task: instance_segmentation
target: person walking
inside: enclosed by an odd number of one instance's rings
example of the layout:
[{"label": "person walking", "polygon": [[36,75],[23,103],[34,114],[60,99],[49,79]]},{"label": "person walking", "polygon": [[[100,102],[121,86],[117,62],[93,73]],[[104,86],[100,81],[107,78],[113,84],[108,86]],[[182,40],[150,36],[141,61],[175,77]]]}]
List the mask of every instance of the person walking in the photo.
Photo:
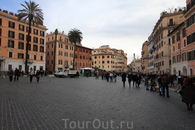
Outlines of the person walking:
[{"label": "person walking", "polygon": [[161,83],[162,81],[163,91],[163,96],[165,96],[165,89],[166,91],[166,95],[169,99],[170,96],[169,95],[169,86],[168,86],[170,82],[170,79],[166,73],[162,78]]},{"label": "person walking", "polygon": [[9,79],[9,81],[12,81],[13,77],[14,74],[13,69],[10,69],[8,73]]},{"label": "person walking", "polygon": [[18,81],[19,79],[20,71],[16,68],[15,67],[14,76],[14,81]]},{"label": "person walking", "polygon": [[109,72],[106,72],[106,79],[108,83],[109,81],[109,74],[110,76]]},{"label": "person walking", "polygon": [[30,83],[32,83],[33,75],[34,77],[34,72],[32,68],[31,68],[29,73],[30,79]]},{"label": "person walking", "polygon": [[125,87],[126,77],[126,73],[124,71],[122,75],[121,74],[123,85],[123,87]]},{"label": "person walking", "polygon": [[138,88],[141,83],[141,78],[142,80],[141,75],[138,74],[137,77],[137,81],[136,79],[137,84],[136,88],[137,86]]},{"label": "person walking", "polygon": [[180,74],[177,78],[178,80],[178,84],[176,89],[175,92],[177,92],[181,90],[183,83],[183,78]]},{"label": "person walking", "polygon": [[116,72],[113,72],[113,81],[116,82],[117,75]]},{"label": "person walking", "polygon": [[37,70],[36,73],[37,83],[38,83],[41,76],[41,74],[40,70]]},{"label": "person walking", "polygon": [[133,83],[133,87],[136,86],[137,88],[137,74],[133,74],[132,77]]},{"label": "person walking", "polygon": [[187,110],[193,110],[193,104],[195,104],[195,83],[194,85],[195,81],[195,78],[190,78],[186,81],[188,82],[184,84],[182,88],[183,93],[182,96],[182,102],[184,102],[186,104],[187,108]]},{"label": "person walking", "polygon": [[128,79],[129,87],[131,87],[132,76],[130,72],[128,74]]}]

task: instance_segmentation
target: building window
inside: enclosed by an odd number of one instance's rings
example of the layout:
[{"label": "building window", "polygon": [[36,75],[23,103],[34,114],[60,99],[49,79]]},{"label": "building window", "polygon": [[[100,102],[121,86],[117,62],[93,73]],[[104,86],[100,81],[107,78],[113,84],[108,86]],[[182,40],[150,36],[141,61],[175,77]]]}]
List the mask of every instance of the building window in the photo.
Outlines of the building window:
[{"label": "building window", "polygon": [[13,52],[9,52],[9,58],[12,58],[13,56]]},{"label": "building window", "polygon": [[180,54],[178,54],[177,57],[177,62],[180,62]]},{"label": "building window", "polygon": [[19,70],[22,70],[22,65],[19,65]]},{"label": "building window", "polygon": [[66,44],[65,49],[68,49],[68,45],[67,46]]},{"label": "building window", "polygon": [[174,24],[173,19],[169,19],[169,26],[175,25]]},{"label": "building window", "polygon": [[38,49],[37,45],[33,45],[33,51],[38,51]]},{"label": "building window", "polygon": [[24,40],[24,34],[20,33],[19,34],[19,40]]},{"label": "building window", "polygon": [[186,53],[184,53],[186,52],[182,53],[182,61],[186,61]]},{"label": "building window", "polygon": [[[24,54],[22,53],[18,53],[18,57],[19,59],[23,59],[24,58]],[[29,59],[29,58],[28,57],[28,59]]]},{"label": "building window", "polygon": [[42,46],[40,46],[40,52],[44,52],[44,47]]},{"label": "building window", "polygon": [[62,56],[63,55],[62,51],[59,51],[59,56]]},{"label": "building window", "polygon": [[63,48],[63,45],[61,44],[59,44],[59,48]]},{"label": "building window", "polygon": [[18,45],[18,49],[24,49],[24,43],[23,42],[19,42]]},{"label": "building window", "polygon": [[187,43],[186,44],[186,39],[184,39],[184,47],[186,47]]},{"label": "building window", "polygon": [[178,49],[182,48],[180,47],[180,43],[178,43]]},{"label": "building window", "polygon": [[49,52],[47,52],[47,56],[49,56]]},{"label": "building window", "polygon": [[186,28],[183,28],[182,31],[182,37],[185,37],[186,35]]},{"label": "building window", "polygon": [[24,31],[24,25],[19,24],[19,29],[20,31]]},{"label": "building window", "polygon": [[177,41],[181,40],[180,39],[180,30],[177,34]]},{"label": "building window", "polygon": [[34,42],[33,40],[34,43],[38,43],[38,38],[36,37],[33,38]]},{"label": "building window", "polygon": [[9,31],[8,34],[9,39],[10,38],[14,38],[14,33],[15,35],[14,31]]},{"label": "building window", "polygon": [[43,61],[43,56],[40,56],[40,60]]},{"label": "building window", "polygon": [[[26,27],[26,32],[30,31],[29,30],[29,27]],[[30,32],[31,34],[31,29]]]},{"label": "building window", "polygon": [[8,67],[9,70],[12,69],[12,64],[9,64]]},{"label": "building window", "polygon": [[68,57],[68,52],[64,52],[64,56]]},{"label": "building window", "polygon": [[68,38],[65,38],[65,43],[68,43]]},{"label": "building window", "polygon": [[65,62],[65,66],[68,67],[68,61],[66,60]]},{"label": "building window", "polygon": [[44,44],[44,39],[40,38],[40,44]]},{"label": "building window", "polygon": [[31,50],[31,44],[28,45],[28,50]]},{"label": "building window", "polygon": [[10,48],[14,48],[14,41],[12,40],[8,40],[8,47]]},{"label": "building window", "polygon": [[175,36],[173,36],[172,39],[172,44],[176,43],[175,42]]},{"label": "building window", "polygon": [[38,35],[38,30],[36,29],[34,29],[34,34]]},{"label": "building window", "polygon": [[43,36],[44,38],[44,31],[40,31],[40,36]]},{"label": "building window", "polygon": [[15,28],[15,23],[10,21],[9,22],[9,27],[11,28]]},{"label": "building window", "polygon": [[58,64],[61,65],[62,65],[62,60],[58,60]]},{"label": "building window", "polygon": [[35,61],[37,56],[35,55],[34,55],[34,59]]}]

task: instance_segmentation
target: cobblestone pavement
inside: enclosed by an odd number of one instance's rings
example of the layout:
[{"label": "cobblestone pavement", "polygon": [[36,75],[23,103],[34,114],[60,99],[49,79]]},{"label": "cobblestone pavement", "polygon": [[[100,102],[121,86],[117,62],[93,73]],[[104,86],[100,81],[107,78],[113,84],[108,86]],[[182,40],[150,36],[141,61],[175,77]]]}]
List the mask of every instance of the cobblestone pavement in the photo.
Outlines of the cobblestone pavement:
[{"label": "cobblestone pavement", "polygon": [[157,92],[146,91],[144,86],[142,84],[139,88],[127,87],[123,88],[120,76],[117,82],[107,82],[106,80],[96,79],[94,77],[66,78],[45,77],[41,77],[40,82],[36,83],[34,78],[32,83],[29,82],[29,77],[21,77],[18,82],[9,82],[8,78],[0,79],[0,129],[4,130],[77,130],[83,129],[84,130],[92,130],[96,129],[101,130],[110,130],[114,129],[123,130],[127,130],[131,129],[136,130],[194,130],[195,126],[195,111],[187,111],[185,104],[181,102],[181,98],[178,97],[178,93],[170,90],[170,98],[159,96]]}]

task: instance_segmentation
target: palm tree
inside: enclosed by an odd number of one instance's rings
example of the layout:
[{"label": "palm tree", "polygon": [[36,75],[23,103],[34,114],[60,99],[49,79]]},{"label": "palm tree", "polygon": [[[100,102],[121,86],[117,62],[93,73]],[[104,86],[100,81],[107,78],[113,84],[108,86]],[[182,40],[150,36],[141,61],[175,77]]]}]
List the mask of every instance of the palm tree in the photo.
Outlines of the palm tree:
[{"label": "palm tree", "polygon": [[76,47],[76,43],[81,43],[82,39],[83,39],[82,34],[82,32],[80,30],[76,29],[71,29],[68,33],[68,37],[70,42],[74,44],[74,48],[73,63],[73,69],[75,69],[75,55]]},{"label": "palm tree", "polygon": [[24,8],[25,9],[18,10],[18,20],[19,20],[23,19],[25,23],[27,19],[28,21],[28,28],[29,26],[28,31],[27,39],[26,48],[26,52],[25,67],[25,72],[27,73],[28,70],[27,69],[28,52],[29,48],[30,37],[31,29],[31,24],[35,25],[34,24],[35,22],[38,26],[38,24],[43,25],[43,19],[44,21],[42,9],[39,8],[39,4],[37,4],[33,1],[29,0],[31,1],[27,2],[25,0],[25,4],[27,5],[21,4]]}]

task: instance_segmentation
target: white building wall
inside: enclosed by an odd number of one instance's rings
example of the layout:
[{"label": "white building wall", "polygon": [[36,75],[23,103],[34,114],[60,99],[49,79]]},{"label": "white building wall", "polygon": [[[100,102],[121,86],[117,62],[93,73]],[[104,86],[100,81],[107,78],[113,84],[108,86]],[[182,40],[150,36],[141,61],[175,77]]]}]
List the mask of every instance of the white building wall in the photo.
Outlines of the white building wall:
[{"label": "white building wall", "polygon": [[[22,65],[22,70],[25,71],[25,65],[23,61],[11,60],[6,60],[2,62],[2,70],[4,71],[8,71],[8,66],[11,65],[12,65],[12,69],[19,68],[19,65]],[[45,69],[45,63],[43,62],[35,62],[31,64],[28,64],[29,68],[30,70],[30,68],[34,68],[35,65],[37,70],[40,69],[40,67],[44,67],[42,68]]]},{"label": "white building wall", "polygon": [[187,75],[189,75],[189,71],[188,68],[189,70],[188,63],[189,62],[179,62],[181,63],[176,63],[172,64],[171,73],[172,74],[174,74],[174,67],[176,70],[176,75],[178,75],[180,70],[182,76],[184,73],[183,72],[183,68],[186,67],[187,71]]}]

